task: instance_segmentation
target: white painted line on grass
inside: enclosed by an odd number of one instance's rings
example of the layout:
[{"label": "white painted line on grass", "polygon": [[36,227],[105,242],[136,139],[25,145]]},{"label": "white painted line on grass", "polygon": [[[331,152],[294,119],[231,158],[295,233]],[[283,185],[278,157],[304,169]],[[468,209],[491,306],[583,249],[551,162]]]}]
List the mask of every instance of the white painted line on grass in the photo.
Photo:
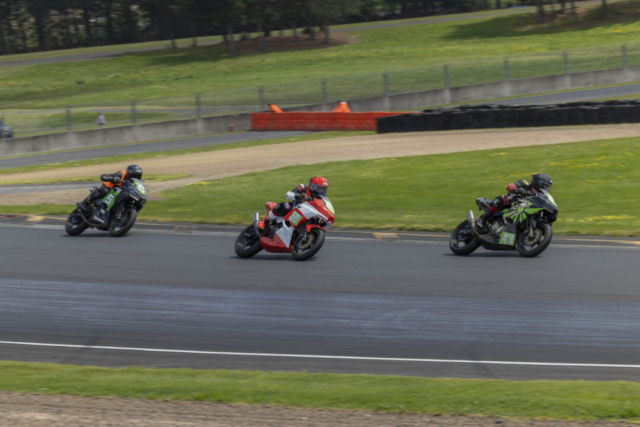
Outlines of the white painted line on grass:
[{"label": "white painted line on grass", "polygon": [[368,361],[398,362],[441,363],[506,365],[529,366],[568,367],[591,368],[625,368],[640,369],[640,365],[605,364],[585,363],[564,363],[542,362],[497,361],[433,359],[401,358],[368,357],[352,356],[311,355],[293,354],[259,353],[228,352],[166,349],[139,348],[106,346],[81,345],[23,342],[0,341],[0,345],[14,345],[44,347],[69,348],[97,350],[133,351],[159,353],[186,354],[202,355],[225,356],[269,357],[292,358]]}]

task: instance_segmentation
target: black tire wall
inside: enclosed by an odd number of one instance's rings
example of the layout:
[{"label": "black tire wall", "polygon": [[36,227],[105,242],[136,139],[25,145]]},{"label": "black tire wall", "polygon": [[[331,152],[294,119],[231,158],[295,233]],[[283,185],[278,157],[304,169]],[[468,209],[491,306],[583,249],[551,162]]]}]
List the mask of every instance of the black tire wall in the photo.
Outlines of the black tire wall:
[{"label": "black tire wall", "polygon": [[563,104],[541,105],[465,105],[449,108],[438,108],[425,110],[421,113],[411,113],[377,118],[377,133],[435,131],[473,129],[531,127],[592,125],[600,124],[640,123],[640,100],[618,100],[599,102],[575,102]]}]

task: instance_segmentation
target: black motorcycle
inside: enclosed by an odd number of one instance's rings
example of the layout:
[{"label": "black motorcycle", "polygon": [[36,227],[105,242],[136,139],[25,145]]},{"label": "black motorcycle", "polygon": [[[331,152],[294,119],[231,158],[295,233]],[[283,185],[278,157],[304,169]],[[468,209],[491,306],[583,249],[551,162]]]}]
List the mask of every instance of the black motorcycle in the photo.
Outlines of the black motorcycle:
[{"label": "black motorcycle", "polygon": [[[488,250],[500,250],[517,251],[524,257],[535,257],[542,253],[551,243],[553,232],[551,224],[557,220],[558,208],[551,194],[544,189],[540,193],[530,193],[519,197],[507,208],[490,216],[482,230],[476,229],[476,222],[473,212],[469,211],[467,220],[459,224],[453,232],[450,238],[449,245],[452,252],[457,255],[469,255],[481,246]],[[477,198],[476,203],[482,211],[489,212],[490,200],[485,198]]]},{"label": "black motorcycle", "polygon": [[[92,203],[86,213],[77,208],[68,217],[65,228],[66,232],[73,236],[79,235],[89,227],[108,232],[115,237],[120,237],[127,233],[133,226],[137,218],[137,213],[142,209],[146,202],[146,190],[142,182],[138,179],[127,180],[120,186],[116,186],[103,198]],[[92,187],[90,191],[94,191],[96,187]]]}]

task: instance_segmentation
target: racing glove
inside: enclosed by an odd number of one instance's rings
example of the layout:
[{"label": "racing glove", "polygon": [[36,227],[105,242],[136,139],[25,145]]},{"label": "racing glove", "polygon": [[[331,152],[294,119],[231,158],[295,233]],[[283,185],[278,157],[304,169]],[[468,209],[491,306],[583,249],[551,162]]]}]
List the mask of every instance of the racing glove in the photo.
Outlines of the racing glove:
[{"label": "racing glove", "polygon": [[517,188],[513,190],[513,193],[519,195],[526,195],[527,193],[527,191],[523,188]]}]

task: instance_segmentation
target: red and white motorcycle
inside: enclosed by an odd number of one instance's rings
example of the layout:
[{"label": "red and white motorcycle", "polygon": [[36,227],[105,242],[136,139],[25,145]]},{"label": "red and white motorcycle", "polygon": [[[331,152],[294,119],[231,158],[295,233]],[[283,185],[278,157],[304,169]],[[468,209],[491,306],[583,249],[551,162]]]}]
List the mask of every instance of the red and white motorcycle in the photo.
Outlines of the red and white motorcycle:
[{"label": "red and white motorcycle", "polygon": [[[319,199],[308,198],[294,204],[290,212],[283,217],[276,217],[276,231],[271,239],[268,232],[263,225],[267,216],[260,220],[259,213],[254,214],[254,223],[242,231],[235,244],[235,253],[242,258],[250,258],[262,250],[274,253],[291,253],[294,260],[303,261],[315,255],[323,246],[325,238],[325,231],[332,227],[335,220],[335,211],[331,202],[326,196]],[[274,208],[277,203],[269,202],[264,206],[269,214]]]}]

